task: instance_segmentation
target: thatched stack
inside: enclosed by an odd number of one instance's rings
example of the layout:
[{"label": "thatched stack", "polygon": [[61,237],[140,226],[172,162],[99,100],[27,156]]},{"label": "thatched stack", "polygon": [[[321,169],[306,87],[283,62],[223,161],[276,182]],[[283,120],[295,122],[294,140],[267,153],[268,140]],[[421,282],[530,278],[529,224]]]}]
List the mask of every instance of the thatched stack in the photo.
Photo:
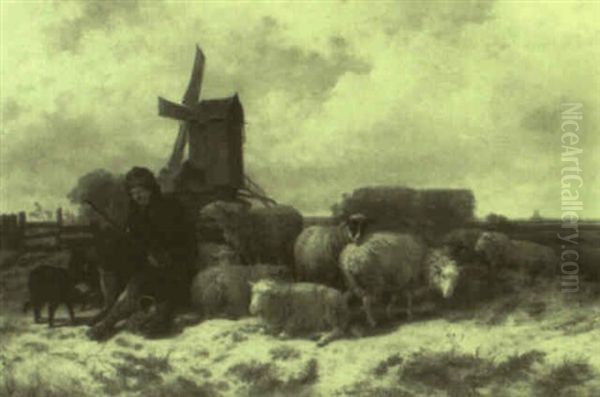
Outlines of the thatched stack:
[{"label": "thatched stack", "polygon": [[418,190],[400,186],[376,186],[356,189],[351,195],[347,195],[337,207],[339,213],[333,214],[342,219],[354,213],[363,213],[379,227],[384,229],[411,230],[422,228],[429,228],[447,230],[457,227],[473,219],[474,215],[475,199],[471,191],[463,189],[430,189]]},{"label": "thatched stack", "polygon": [[344,219],[350,215],[356,213],[362,213],[370,219],[380,222],[391,220],[398,221],[412,219],[417,210],[414,206],[416,202],[417,191],[411,188],[391,186],[380,186],[376,187],[365,187],[354,190],[352,194],[344,197],[340,206],[340,216]]},{"label": "thatched stack", "polygon": [[416,207],[420,210],[420,219],[425,219],[430,221],[434,224],[446,227],[456,227],[474,219],[475,199],[471,190],[463,189],[427,189],[418,191]]}]

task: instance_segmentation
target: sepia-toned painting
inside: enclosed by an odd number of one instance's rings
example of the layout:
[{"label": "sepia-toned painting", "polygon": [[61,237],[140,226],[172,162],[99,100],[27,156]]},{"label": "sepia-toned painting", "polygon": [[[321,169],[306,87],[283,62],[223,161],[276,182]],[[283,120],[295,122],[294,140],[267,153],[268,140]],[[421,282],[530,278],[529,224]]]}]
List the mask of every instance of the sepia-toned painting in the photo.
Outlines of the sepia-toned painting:
[{"label": "sepia-toned painting", "polygon": [[15,397],[431,397],[600,397],[600,30],[600,2],[590,1],[429,0],[425,1],[202,1],[198,0],[48,1],[1,0],[0,73],[0,396]]}]

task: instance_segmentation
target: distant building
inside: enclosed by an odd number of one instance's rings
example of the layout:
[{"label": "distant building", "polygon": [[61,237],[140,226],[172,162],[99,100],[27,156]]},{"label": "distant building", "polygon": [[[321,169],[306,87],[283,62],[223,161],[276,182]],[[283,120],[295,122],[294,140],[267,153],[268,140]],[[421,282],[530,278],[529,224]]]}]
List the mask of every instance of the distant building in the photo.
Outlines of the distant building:
[{"label": "distant building", "polygon": [[538,222],[543,220],[542,215],[541,217],[540,211],[536,209],[530,219],[531,221]]}]

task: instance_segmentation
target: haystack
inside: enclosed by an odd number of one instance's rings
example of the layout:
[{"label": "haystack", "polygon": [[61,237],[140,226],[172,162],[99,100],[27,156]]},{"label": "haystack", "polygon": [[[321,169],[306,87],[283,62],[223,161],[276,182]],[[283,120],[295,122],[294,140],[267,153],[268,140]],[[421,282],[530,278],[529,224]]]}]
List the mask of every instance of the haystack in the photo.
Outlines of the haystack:
[{"label": "haystack", "polygon": [[414,231],[423,229],[448,230],[458,227],[473,219],[474,215],[475,199],[473,194],[470,190],[462,189],[430,189],[418,190],[401,186],[375,186],[356,189],[351,195],[347,195],[338,206],[337,218],[344,219],[354,213],[362,213],[372,220],[378,229],[388,229]]}]

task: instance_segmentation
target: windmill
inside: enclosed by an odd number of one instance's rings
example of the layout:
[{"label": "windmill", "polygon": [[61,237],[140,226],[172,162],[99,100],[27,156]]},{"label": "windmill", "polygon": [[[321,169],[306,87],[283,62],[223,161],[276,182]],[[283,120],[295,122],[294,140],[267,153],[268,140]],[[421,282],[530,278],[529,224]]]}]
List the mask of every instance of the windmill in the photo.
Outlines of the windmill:
[{"label": "windmill", "polygon": [[[197,45],[191,76],[181,104],[174,103],[159,96],[158,101],[159,116],[179,120],[179,131],[170,157],[165,167],[160,171],[159,180],[164,191],[177,193],[189,196],[201,196],[205,199],[236,199],[240,200],[257,199],[266,205],[273,205],[275,201],[267,197],[264,191],[244,173],[243,154],[244,128],[244,114],[242,105],[237,94],[230,97],[214,99],[199,99],[203,80],[205,57],[201,49]],[[188,157],[184,159],[186,146],[188,146]]]}]

